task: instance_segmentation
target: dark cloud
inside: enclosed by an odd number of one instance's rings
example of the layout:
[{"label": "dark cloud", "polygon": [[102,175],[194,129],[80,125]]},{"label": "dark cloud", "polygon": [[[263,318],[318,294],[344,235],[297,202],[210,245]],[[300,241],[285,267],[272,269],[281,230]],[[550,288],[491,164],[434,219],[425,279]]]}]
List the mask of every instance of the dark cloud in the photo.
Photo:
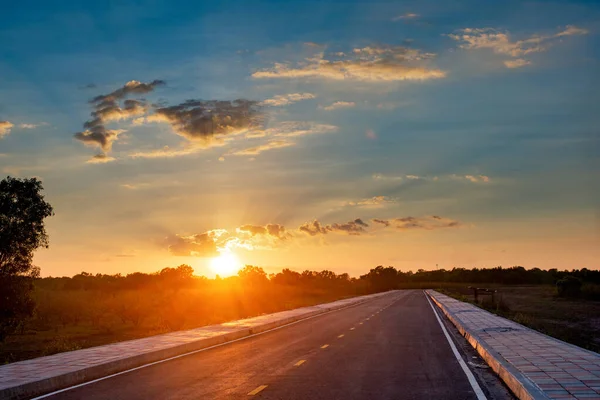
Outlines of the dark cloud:
[{"label": "dark cloud", "polygon": [[169,252],[173,255],[178,256],[186,256],[211,257],[218,256],[217,246],[214,235],[210,234],[213,232],[208,232],[189,236],[181,236],[177,235],[167,238]]},{"label": "dark cloud", "polygon": [[434,215],[435,216],[415,217],[411,216],[391,219],[372,219],[372,222],[383,225],[386,227],[392,226],[399,230],[418,229],[432,230],[434,229],[460,227],[461,223],[459,221]]},{"label": "dark cloud", "polygon": [[145,83],[133,80],[128,82],[122,87],[110,93],[105,95],[101,95],[97,96],[90,101],[90,103],[95,104],[101,104],[108,101],[110,102],[122,99],[130,95],[136,95],[145,94],[153,91],[156,87],[165,85],[167,83],[162,80],[155,80],[149,83]]},{"label": "dark cloud", "polygon": [[317,220],[301,225],[298,229],[302,232],[309,234],[311,236],[315,236],[319,234],[326,234],[329,232],[344,232],[351,235],[359,235],[366,232],[366,228],[370,226],[359,218],[342,224],[336,223],[329,225],[323,225]]},{"label": "dark cloud", "polygon": [[315,236],[319,234],[326,234],[330,231],[329,230],[327,226],[322,226],[319,221],[315,220],[314,221],[303,224],[299,227],[299,231],[309,234],[311,236]]},{"label": "dark cloud", "polygon": [[[137,81],[131,81],[127,83],[122,87],[108,94],[96,96],[89,102],[92,108],[91,119],[84,123],[84,131],[78,132],[74,134],[75,139],[79,140],[90,146],[99,147],[102,151],[104,155],[111,151],[113,142],[116,141],[122,130],[107,129],[105,125],[110,122],[128,119],[145,114],[150,106],[144,100],[124,99],[128,96],[133,95],[140,95],[148,93],[152,91],[158,86],[164,85],[165,81],[156,80],[149,83],[144,83]],[[122,100],[122,106],[118,103]]]},{"label": "dark cloud", "polygon": [[238,228],[238,231],[250,233],[252,236],[259,235],[266,235],[281,239],[285,239],[287,235],[284,226],[277,224],[268,224],[264,226],[250,225],[244,225]]},{"label": "dark cloud", "polygon": [[390,221],[388,220],[376,219],[372,219],[371,221],[378,224],[384,225],[386,227],[390,226]]},{"label": "dark cloud", "polygon": [[151,121],[159,121],[168,122],[176,133],[191,141],[203,141],[210,144],[217,136],[229,135],[261,127],[264,121],[259,102],[242,99],[231,101],[211,100],[207,101],[197,100],[189,100],[179,105],[157,108],[154,114],[147,119]]},{"label": "dark cloud", "polygon": [[[117,139],[119,134],[123,132],[122,130],[108,130],[103,126],[97,126],[95,127],[81,132],[77,132],[74,136],[76,139],[81,141],[86,144],[90,144],[101,148],[105,153],[110,151],[112,147],[112,143]],[[107,154],[100,154],[97,156],[104,156]]]}]

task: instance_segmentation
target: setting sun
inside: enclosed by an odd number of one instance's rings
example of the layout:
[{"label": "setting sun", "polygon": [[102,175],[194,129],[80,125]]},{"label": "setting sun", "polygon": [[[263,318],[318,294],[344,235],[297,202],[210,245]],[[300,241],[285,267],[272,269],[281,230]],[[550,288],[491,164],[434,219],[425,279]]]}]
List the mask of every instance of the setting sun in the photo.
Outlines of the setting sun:
[{"label": "setting sun", "polygon": [[210,265],[212,270],[217,274],[221,276],[228,276],[236,274],[241,267],[241,263],[236,255],[232,253],[224,253],[216,257],[211,260]]}]

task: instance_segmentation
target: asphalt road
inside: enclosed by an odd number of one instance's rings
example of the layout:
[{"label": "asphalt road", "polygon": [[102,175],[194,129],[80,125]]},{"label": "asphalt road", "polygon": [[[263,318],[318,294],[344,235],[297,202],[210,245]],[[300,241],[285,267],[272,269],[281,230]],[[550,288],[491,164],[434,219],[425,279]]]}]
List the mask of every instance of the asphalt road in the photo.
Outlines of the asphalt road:
[{"label": "asphalt road", "polygon": [[282,329],[181,358],[131,372],[50,396],[51,400],[80,399],[229,399],[254,397],[264,399],[437,399],[477,399],[474,391],[452,350],[432,309],[422,291],[401,291],[363,304],[310,319]]}]

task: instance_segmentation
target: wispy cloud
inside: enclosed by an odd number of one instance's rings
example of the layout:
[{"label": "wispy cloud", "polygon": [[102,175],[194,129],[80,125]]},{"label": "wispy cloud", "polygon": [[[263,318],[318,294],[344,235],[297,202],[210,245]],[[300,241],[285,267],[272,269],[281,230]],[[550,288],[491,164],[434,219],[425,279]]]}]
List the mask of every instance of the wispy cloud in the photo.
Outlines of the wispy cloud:
[{"label": "wispy cloud", "polygon": [[318,134],[322,134],[335,132],[339,129],[336,125],[318,123],[309,121],[284,121],[272,127],[264,130],[259,130],[251,132],[246,136],[251,137],[265,137],[269,136],[280,137],[294,137]]},{"label": "wispy cloud", "polygon": [[372,177],[375,180],[381,180],[400,181],[404,179],[416,181],[417,180],[439,182],[437,181],[450,180],[457,180],[468,181],[474,183],[489,183],[491,180],[489,176],[483,175],[470,175],[472,174],[462,175],[454,174],[442,176],[432,176],[434,177],[427,176],[423,176],[411,174],[403,175],[395,175],[373,174]]},{"label": "wispy cloud", "polygon": [[86,161],[86,163],[93,164],[101,164],[108,163],[116,160],[115,159],[115,158],[105,154],[97,154]]},{"label": "wispy cloud", "polygon": [[404,13],[406,14],[399,15],[395,17],[392,18],[392,21],[396,22],[397,21],[408,20],[412,20],[417,18],[421,15],[414,13]]},{"label": "wispy cloud", "polygon": [[463,178],[471,182],[476,183],[486,183],[490,182],[490,178],[488,176],[482,175],[466,175],[463,177],[459,177],[462,178]]},{"label": "wispy cloud", "polygon": [[373,197],[359,200],[351,201],[347,201],[342,203],[343,206],[364,207],[382,207],[389,204],[397,203],[397,199],[386,196],[375,196]]},{"label": "wispy cloud", "polygon": [[337,101],[327,106],[319,106],[321,109],[329,111],[338,109],[343,108],[352,108],[356,106],[356,102],[342,101]]},{"label": "wispy cloud", "polygon": [[4,138],[3,137],[8,135],[13,127],[14,126],[11,122],[7,121],[0,121],[0,138]]},{"label": "wispy cloud", "polygon": [[410,217],[387,219],[372,219],[372,222],[381,225],[386,228],[391,227],[400,230],[422,229],[426,230],[430,230],[446,228],[454,228],[462,226],[459,221],[434,215],[433,216],[417,217],[408,216]]},{"label": "wispy cloud", "polygon": [[403,81],[421,81],[446,77],[446,72],[435,68],[430,68],[424,62],[431,59],[436,55],[404,47],[378,47],[368,46],[354,49],[350,53],[338,52],[331,54],[327,54],[323,51],[316,54],[295,65],[277,63],[271,68],[254,72],[251,76],[258,79],[293,78],[317,78],[333,80],[354,80],[370,82]]},{"label": "wispy cloud", "polygon": [[257,155],[263,152],[275,149],[283,148],[293,146],[296,144],[292,142],[280,140],[275,140],[277,141],[272,141],[256,146],[240,150],[234,151],[227,154],[232,155]]},{"label": "wispy cloud", "polygon": [[458,33],[447,35],[451,38],[461,43],[459,47],[467,50],[480,49],[489,49],[498,54],[513,58],[508,60],[504,60],[503,63],[507,68],[517,68],[532,64],[527,60],[522,57],[530,54],[544,52],[565,36],[584,35],[589,32],[585,29],[579,28],[568,24],[566,28],[554,34],[548,35],[533,35],[527,38],[519,40],[511,40],[511,35],[506,31],[502,31],[491,28],[465,28],[458,31]]},{"label": "wispy cloud", "polygon": [[170,158],[195,154],[199,152],[205,148],[201,147],[188,146],[180,148],[172,148],[168,146],[164,146],[163,148],[154,150],[144,151],[136,151],[129,154],[129,157],[134,158],[146,158],[150,159],[157,158]]},{"label": "wispy cloud", "polygon": [[34,129],[39,127],[42,126],[48,125],[47,123],[43,122],[41,123],[36,124],[30,123],[23,123],[18,125],[19,128],[24,129]]},{"label": "wispy cloud", "polygon": [[309,93],[290,93],[292,94],[280,95],[276,95],[272,98],[264,100],[262,103],[263,105],[274,106],[284,106],[304,100],[313,99],[317,97],[313,94]]},{"label": "wispy cloud", "polygon": [[508,68],[518,68],[532,64],[530,63],[532,62],[521,58],[517,58],[519,59],[510,60],[506,60],[502,63]]},{"label": "wispy cloud", "polygon": [[404,177],[399,175],[387,175],[379,173],[377,173],[372,175],[372,178],[375,180],[383,181],[387,180],[392,181],[400,181],[404,179]]}]

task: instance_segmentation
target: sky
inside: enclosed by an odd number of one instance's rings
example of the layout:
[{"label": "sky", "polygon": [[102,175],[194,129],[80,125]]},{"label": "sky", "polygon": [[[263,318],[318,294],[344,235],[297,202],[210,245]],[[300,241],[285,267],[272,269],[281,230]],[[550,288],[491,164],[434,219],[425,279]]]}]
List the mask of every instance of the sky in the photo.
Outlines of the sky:
[{"label": "sky", "polygon": [[261,266],[269,273],[285,268],[347,272],[355,277],[380,264],[404,270],[509,266],[598,269],[600,256],[600,36],[600,3],[593,1],[233,1],[159,1],[13,2],[0,13],[0,164],[2,176],[39,177],[56,214],[46,221],[51,247],[37,251],[34,261],[44,276],[69,276],[83,271],[109,274],[153,271],[188,263],[198,275],[215,276],[214,258]]}]

